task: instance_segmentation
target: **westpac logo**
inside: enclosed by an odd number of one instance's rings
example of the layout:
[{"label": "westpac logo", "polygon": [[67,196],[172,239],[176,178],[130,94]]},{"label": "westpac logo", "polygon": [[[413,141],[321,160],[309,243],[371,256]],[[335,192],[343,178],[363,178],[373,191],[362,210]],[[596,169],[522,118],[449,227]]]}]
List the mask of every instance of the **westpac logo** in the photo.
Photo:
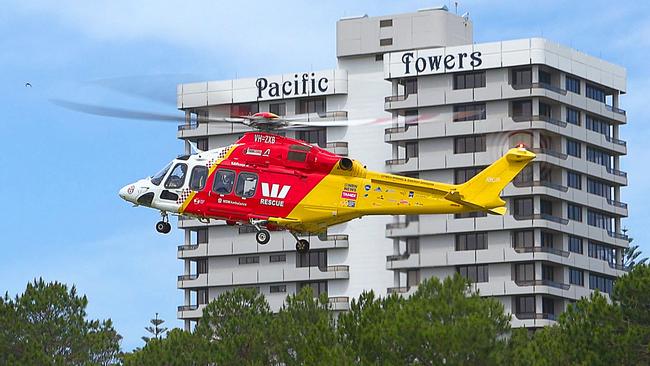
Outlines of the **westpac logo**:
[{"label": "westpac logo", "polygon": [[261,183],[262,191],[262,197],[269,197],[260,199],[260,204],[270,206],[283,207],[284,203],[283,199],[285,199],[288,193],[292,186],[287,185],[283,185],[280,189],[280,184]]}]

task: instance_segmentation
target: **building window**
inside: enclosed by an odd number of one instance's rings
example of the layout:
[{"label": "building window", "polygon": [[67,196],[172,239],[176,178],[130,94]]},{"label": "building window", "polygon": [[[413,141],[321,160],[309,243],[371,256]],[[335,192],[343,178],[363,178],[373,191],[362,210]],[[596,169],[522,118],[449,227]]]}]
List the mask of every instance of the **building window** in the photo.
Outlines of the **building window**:
[{"label": "building window", "polygon": [[586,115],[586,128],[592,131],[602,134],[606,136],[611,136],[611,125],[605,121],[597,118],[590,115]]},{"label": "building window", "polygon": [[566,84],[565,86],[566,90],[577,94],[580,94],[580,88],[581,90],[580,84],[580,80],[576,78],[571,77],[567,75],[566,78]]},{"label": "building window", "polygon": [[204,244],[208,243],[208,229],[206,228],[204,229],[199,229],[195,231],[196,233],[196,244]]},{"label": "building window", "polygon": [[309,267],[317,267],[320,269],[327,269],[327,250],[312,250],[307,253],[296,253],[296,268]]},{"label": "building window", "polygon": [[482,152],[486,151],[486,139],[485,135],[471,135],[473,136],[456,137],[454,140],[454,153],[457,154],[467,153]]},{"label": "building window", "polygon": [[522,216],[524,217],[533,215],[533,198],[520,198],[518,199],[514,199],[513,203],[514,207],[513,212],[515,216]]},{"label": "building window", "polygon": [[512,70],[512,84],[515,86],[525,86],[530,87],[532,84],[532,68],[524,68],[522,69],[516,69]]},{"label": "building window", "polygon": [[323,148],[325,148],[327,144],[327,130],[324,126],[323,128],[296,131],[295,135],[296,139],[301,140],[310,144],[315,144]]},{"label": "building window", "polygon": [[296,114],[319,113],[326,113],[326,97],[314,97],[312,98],[302,98],[298,100],[298,103],[296,103]]},{"label": "building window", "polygon": [[488,282],[489,278],[488,271],[488,265],[470,265],[466,266],[458,266],[457,271],[461,276],[467,279],[472,283]]},{"label": "building window", "polygon": [[482,120],[486,119],[486,103],[474,103],[472,104],[455,105],[453,108],[453,122],[465,121]]},{"label": "building window", "polygon": [[567,171],[567,184],[569,187],[581,190],[581,186],[582,178],[581,174],[574,171]]},{"label": "building window", "polygon": [[420,270],[408,270],[407,273],[407,285],[409,288],[415,286],[419,285],[420,281]]},{"label": "building window", "polygon": [[540,199],[540,213],[543,214],[552,216],[553,214],[553,202],[545,199]]},{"label": "building window", "polygon": [[554,248],[554,237],[553,233],[544,231],[542,231],[541,234],[541,246],[547,248]]},{"label": "building window", "polygon": [[605,166],[611,169],[612,163],[612,156],[605,151],[587,146],[587,160],[591,162]]},{"label": "building window", "polygon": [[404,90],[404,95],[408,96],[409,95],[418,93],[418,85],[417,78],[410,78],[406,79],[401,79],[398,81],[398,85],[402,86]]},{"label": "building window", "polygon": [[286,115],[286,103],[282,102],[283,103],[271,103],[269,106],[269,112],[279,116],[282,116]]},{"label": "building window", "polygon": [[575,140],[567,139],[566,149],[568,155],[573,156],[579,158],[581,157],[581,143]]},{"label": "building window", "polygon": [[569,283],[573,285],[585,286],[584,285],[584,272],[581,270],[574,268],[569,267]]},{"label": "building window", "polygon": [[453,89],[457,90],[459,89],[480,88],[486,86],[486,72],[473,72],[471,73],[466,73],[454,74],[453,79]]},{"label": "building window", "polygon": [[533,168],[532,164],[527,166],[513,179],[514,183],[528,183],[533,181]]},{"label": "building window", "polygon": [[516,298],[516,310],[517,314],[533,314],[536,312],[535,307],[535,296],[520,296]]},{"label": "building window", "polygon": [[542,264],[541,268],[542,272],[542,280],[550,281],[553,282],[554,280],[554,269],[553,267],[548,265]]},{"label": "building window", "polygon": [[388,27],[392,27],[393,25],[393,20],[391,19],[382,19],[384,20],[380,20],[379,24],[380,28]]},{"label": "building window", "polygon": [[580,222],[582,222],[582,206],[570,203],[567,204],[567,209],[568,219]]},{"label": "building window", "polygon": [[417,158],[419,153],[418,144],[417,140],[416,142],[408,142],[404,144],[405,150],[405,156],[407,159],[412,158]]},{"label": "building window", "polygon": [[523,282],[526,281],[535,281],[535,267],[534,263],[526,263],[522,264],[515,264],[515,280]]},{"label": "building window", "polygon": [[530,248],[534,247],[534,230],[524,230],[522,231],[515,231],[513,234],[513,246],[516,248]]},{"label": "building window", "polygon": [[244,257],[239,257],[239,263],[240,265],[247,264],[258,264],[259,262],[259,256],[248,256]]},{"label": "building window", "polygon": [[198,138],[194,140],[195,145],[198,150],[205,151],[209,150],[208,143],[208,138]]},{"label": "building window", "polygon": [[415,254],[419,253],[420,246],[419,243],[419,238],[417,237],[408,237],[406,240],[406,253],[411,254]]},{"label": "building window", "polygon": [[317,297],[324,293],[327,293],[328,290],[327,281],[320,281],[316,282],[307,282],[299,283],[298,288],[299,292],[302,288],[307,287],[311,287],[314,297]]},{"label": "building window", "polygon": [[545,84],[551,84],[551,74],[548,72],[541,70],[539,70],[538,74],[539,82]]},{"label": "building window", "polygon": [[552,118],[552,106],[548,104],[541,102],[539,102],[539,115],[544,117],[551,118]]},{"label": "building window", "polygon": [[455,184],[461,184],[466,182],[476,175],[485,168],[483,167],[472,167],[474,168],[455,169],[454,172],[454,180]]},{"label": "building window", "polygon": [[528,118],[532,116],[532,100],[520,100],[518,101],[512,101],[512,118]]},{"label": "building window", "polygon": [[487,233],[476,233],[456,234],[455,239],[455,245],[456,251],[474,250],[482,250],[488,248],[488,237]]},{"label": "building window", "polygon": [[249,116],[259,112],[259,103],[244,103],[242,104],[234,104],[230,105],[230,113],[231,117],[245,116]]},{"label": "building window", "polygon": [[586,84],[586,97],[600,102],[605,103],[606,99],[606,92],[602,89],[591,84]]},{"label": "building window", "polygon": [[591,178],[587,178],[587,189],[589,193],[594,194],[611,200],[612,194],[613,186],[610,185],[604,182],[599,181]]},{"label": "building window", "polygon": [[270,288],[270,293],[285,293],[286,291],[286,285],[271,285]]},{"label": "building window", "polygon": [[471,218],[475,218],[486,217],[487,213],[483,211],[473,211],[469,212],[466,212],[454,214],[454,218],[457,219]]},{"label": "building window", "polygon": [[576,125],[580,126],[580,111],[572,108],[567,108],[566,111],[566,122]]},{"label": "building window", "polygon": [[589,257],[594,258],[605,261],[609,263],[615,263],[615,249],[605,244],[597,243],[598,242],[589,241],[588,246],[588,253]]},{"label": "building window", "polygon": [[568,243],[569,251],[572,252],[582,254],[583,252],[583,240],[582,238],[571,235],[570,235],[568,239]]},{"label": "building window", "polygon": [[376,62],[383,61],[384,57],[384,56],[383,52],[382,54],[375,54],[375,60]]},{"label": "building window", "polygon": [[613,289],[614,280],[611,278],[590,273],[589,276],[589,288],[593,290],[598,290],[601,292],[611,294]]},{"label": "building window", "polygon": [[197,274],[203,274],[208,273],[208,261],[207,259],[203,259],[201,260],[197,260],[196,262],[197,270]]},{"label": "building window", "polygon": [[280,262],[286,262],[286,254],[277,254],[275,255],[270,255],[269,260],[271,263]]},{"label": "building window", "polygon": [[209,292],[207,288],[203,289],[201,289],[197,290],[196,295],[197,293],[197,304],[199,305],[208,304],[209,300],[208,296],[208,292]]},{"label": "building window", "polygon": [[393,39],[391,38],[383,38],[385,39],[380,39],[380,46],[389,46],[393,44]]},{"label": "building window", "polygon": [[598,212],[588,209],[587,213],[588,215],[588,225],[598,227],[606,230],[611,232],[613,217],[610,216],[603,213]]}]

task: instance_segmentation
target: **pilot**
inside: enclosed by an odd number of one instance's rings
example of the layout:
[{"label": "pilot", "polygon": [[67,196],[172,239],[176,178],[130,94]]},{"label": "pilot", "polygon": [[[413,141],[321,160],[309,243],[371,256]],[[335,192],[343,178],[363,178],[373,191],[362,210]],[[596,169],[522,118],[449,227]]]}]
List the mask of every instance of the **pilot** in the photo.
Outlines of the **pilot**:
[{"label": "pilot", "polygon": [[220,194],[228,194],[231,192],[234,182],[234,174],[230,172],[226,172],[220,171],[215,178],[214,191]]}]

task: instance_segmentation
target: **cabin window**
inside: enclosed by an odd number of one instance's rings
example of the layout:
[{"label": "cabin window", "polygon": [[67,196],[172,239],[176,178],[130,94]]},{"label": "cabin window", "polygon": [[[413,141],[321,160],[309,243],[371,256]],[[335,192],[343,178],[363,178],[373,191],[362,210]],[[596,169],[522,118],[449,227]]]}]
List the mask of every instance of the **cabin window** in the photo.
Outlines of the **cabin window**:
[{"label": "cabin window", "polygon": [[220,169],[215,174],[213,185],[213,192],[220,194],[227,194],[231,193],[234,185],[235,177],[235,172],[230,170],[226,170]]},{"label": "cabin window", "polygon": [[168,189],[174,189],[181,188],[184,183],[187,171],[187,164],[183,163],[177,163],[174,167],[170,175],[167,179],[164,186]]},{"label": "cabin window", "polygon": [[190,179],[189,187],[191,190],[198,191],[202,190],[205,186],[206,181],[208,176],[208,168],[205,166],[195,166],[192,171]]},{"label": "cabin window", "polygon": [[169,170],[172,164],[171,162],[168,164],[151,178],[151,182],[158,187]]},{"label": "cabin window", "polygon": [[258,178],[256,174],[252,173],[242,172],[238,176],[235,194],[243,198],[249,198],[254,196],[255,194]]}]

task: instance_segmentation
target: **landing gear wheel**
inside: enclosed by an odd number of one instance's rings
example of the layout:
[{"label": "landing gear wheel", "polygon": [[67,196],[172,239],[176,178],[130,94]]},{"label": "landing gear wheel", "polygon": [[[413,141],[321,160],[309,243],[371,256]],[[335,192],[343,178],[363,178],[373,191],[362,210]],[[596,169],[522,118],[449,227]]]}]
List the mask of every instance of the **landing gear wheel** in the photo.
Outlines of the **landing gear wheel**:
[{"label": "landing gear wheel", "polygon": [[309,252],[310,242],[304,239],[301,239],[296,242],[296,251],[299,253],[303,254]]},{"label": "landing gear wheel", "polygon": [[166,234],[170,232],[171,230],[171,226],[168,222],[160,221],[156,223],[156,231],[160,233]]},{"label": "landing gear wheel", "polygon": [[258,244],[263,245],[268,243],[270,239],[270,234],[268,230],[262,229],[256,233],[256,240]]}]

